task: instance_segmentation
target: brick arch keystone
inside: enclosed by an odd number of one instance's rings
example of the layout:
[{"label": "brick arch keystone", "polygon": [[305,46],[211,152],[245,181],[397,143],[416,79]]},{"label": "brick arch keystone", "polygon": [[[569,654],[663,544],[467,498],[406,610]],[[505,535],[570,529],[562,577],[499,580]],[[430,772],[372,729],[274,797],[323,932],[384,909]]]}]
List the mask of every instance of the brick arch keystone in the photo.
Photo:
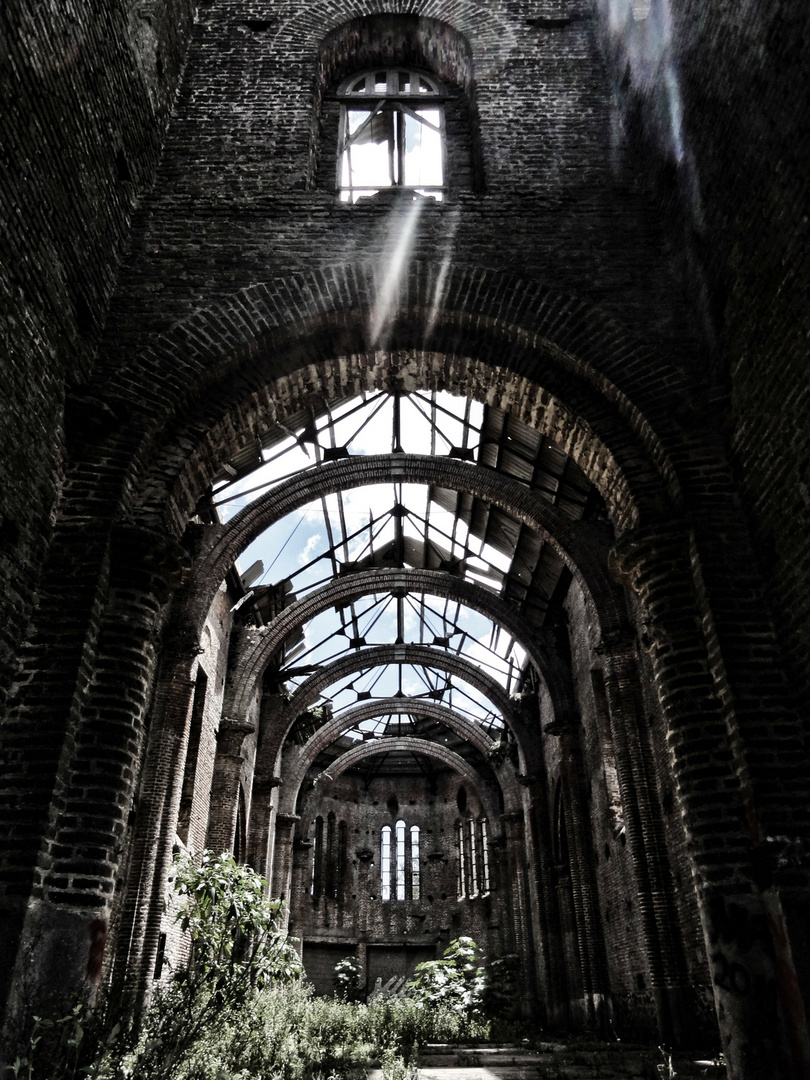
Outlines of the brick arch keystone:
[{"label": "brick arch keystone", "polygon": [[552,652],[512,606],[493,593],[479,586],[441,571],[414,569],[378,569],[350,574],[334,580],[291,604],[266,626],[252,633],[252,640],[238,662],[227,708],[235,716],[246,716],[255,690],[274,654],[294,630],[330,607],[345,605],[369,593],[425,593],[462,602],[499,624],[518,640],[548,687],[557,719],[563,720],[572,716],[574,711],[570,673],[561,660]]}]

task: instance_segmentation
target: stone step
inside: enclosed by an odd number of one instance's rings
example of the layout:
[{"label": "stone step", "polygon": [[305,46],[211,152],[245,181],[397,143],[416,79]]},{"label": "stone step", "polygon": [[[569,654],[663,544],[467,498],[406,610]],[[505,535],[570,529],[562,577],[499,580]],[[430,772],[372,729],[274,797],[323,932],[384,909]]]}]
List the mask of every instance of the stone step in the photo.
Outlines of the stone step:
[{"label": "stone step", "polygon": [[[709,1060],[687,1055],[675,1055],[672,1062],[674,1074],[660,1050],[653,1047],[629,1049],[617,1044],[608,1044],[598,1048],[555,1042],[531,1048],[521,1044],[427,1044],[419,1056],[418,1080],[548,1080],[671,1080],[672,1075],[679,1080],[725,1080],[725,1068]],[[381,1070],[376,1069],[369,1072],[369,1080],[382,1080]]]}]

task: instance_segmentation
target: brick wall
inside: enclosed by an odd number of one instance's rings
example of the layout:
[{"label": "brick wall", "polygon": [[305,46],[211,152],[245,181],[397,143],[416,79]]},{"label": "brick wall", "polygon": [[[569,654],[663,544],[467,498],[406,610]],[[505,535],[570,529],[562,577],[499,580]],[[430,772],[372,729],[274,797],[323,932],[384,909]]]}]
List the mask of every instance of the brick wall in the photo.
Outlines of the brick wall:
[{"label": "brick wall", "polygon": [[[654,932],[653,908],[629,909],[624,869],[636,850],[668,852],[684,972],[705,986],[685,852],[713,888],[752,896],[781,866],[767,837],[807,835],[808,805],[802,743],[779,664],[783,645],[794,691],[808,688],[807,492],[806,237],[803,172],[807,153],[807,14],[798,0],[768,10],[692,3],[657,4],[645,22],[600,20],[573,3],[372,2],[404,16],[402,50],[452,85],[449,158],[457,188],[444,205],[424,207],[407,235],[407,206],[338,204],[334,191],[335,88],[355,48],[359,66],[387,62],[391,19],[364,18],[352,2],[291,3],[272,12],[218,0],[202,10],[192,32],[187,4],[63,14],[15,3],[0,16],[9,41],[0,128],[7,151],[0,207],[9,226],[3,240],[3,327],[13,364],[5,366],[0,566],[9,613],[0,631],[0,696],[10,687],[21,642],[25,660],[3,749],[13,763],[5,796],[3,873],[18,916],[33,883],[80,939],[90,906],[106,908],[119,870],[108,857],[123,835],[149,707],[158,733],[155,776],[171,779],[200,642],[169,641],[165,669],[182,652],[177,684],[154,686],[165,605],[185,558],[160,531],[179,536],[213,472],[236,446],[321,393],[381,385],[443,386],[512,408],[572,452],[599,487],[620,530],[641,526],[625,545],[624,579],[638,588],[637,641],[612,641],[600,661],[592,639],[575,635],[573,680],[585,725],[548,754],[552,766],[583,760],[588,778],[566,775],[569,825],[590,798],[603,828],[569,896],[579,926],[610,910],[616,951],[581,973],[598,986],[602,963],[634,1012],[649,1008],[633,931]],[[627,710],[625,760],[635,778],[650,768],[643,827],[623,845],[615,833],[617,805],[605,759],[606,723],[619,700]],[[389,322],[371,317],[400,241],[410,258]],[[87,834],[62,812],[90,797],[105,811],[89,870]],[[557,811],[547,792],[526,788],[540,833]],[[159,166],[156,161],[188,36],[188,63]],[[163,568],[136,563],[130,580],[128,551],[166,548]],[[250,686],[244,720],[257,714],[257,687]],[[517,913],[514,936],[526,941],[530,922]],[[571,618],[582,628],[585,609],[572,597]],[[112,704],[120,663],[127,691]],[[511,853],[520,897],[525,868]],[[667,876],[659,859],[650,897]],[[618,775],[623,751],[612,728]]]},{"label": "brick wall", "polygon": [[[467,802],[464,812],[460,812],[457,799],[460,786],[465,786],[457,775],[442,769],[436,773],[437,787],[432,792],[424,778],[413,776],[375,778],[366,789],[361,779],[347,772],[333,783],[328,794],[305,797],[297,832],[299,840],[313,841],[313,821],[319,815],[326,821],[330,812],[347,825],[347,858],[344,880],[337,897],[311,896],[313,847],[298,847],[290,904],[290,932],[308,941],[339,934],[347,942],[345,956],[359,942],[380,945],[393,941],[441,950],[454,938],[463,934],[473,937],[487,954],[500,955],[509,951],[513,932],[504,888],[495,888],[488,896],[460,899],[458,895],[458,861],[456,822],[481,816],[483,808],[477,794],[466,786]],[[412,899],[408,888],[405,900],[381,900],[380,863],[380,830],[385,824],[393,828],[399,819],[420,828],[421,883],[419,900]],[[499,821],[489,821],[490,840],[496,840],[501,830]],[[493,885],[497,868],[492,866]]]},{"label": "brick wall", "polygon": [[9,604],[0,634],[0,702],[6,697],[13,675],[15,654],[30,612],[58,500],[69,442],[104,411],[81,387],[88,379],[135,207],[152,182],[172,100],[179,80],[192,6],[183,0],[166,0],[130,12],[123,3],[106,4],[103,11],[83,2],[66,8],[10,0],[0,16],[0,32],[4,40],[0,137],[4,150],[0,188],[0,217],[4,222],[0,276],[0,340],[5,358],[0,385],[0,451],[7,470],[0,505],[0,587]]}]

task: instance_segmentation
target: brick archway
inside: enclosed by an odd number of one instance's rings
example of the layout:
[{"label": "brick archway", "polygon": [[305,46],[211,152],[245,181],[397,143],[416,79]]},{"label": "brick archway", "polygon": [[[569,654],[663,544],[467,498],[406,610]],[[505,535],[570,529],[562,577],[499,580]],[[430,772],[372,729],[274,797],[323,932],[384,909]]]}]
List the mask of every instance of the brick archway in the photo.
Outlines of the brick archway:
[{"label": "brick archway", "polygon": [[304,682],[288,701],[274,728],[272,736],[267,735],[261,749],[261,768],[272,774],[276,767],[278,755],[295,719],[315,702],[328,687],[348,675],[364,670],[389,664],[406,663],[433,668],[461,679],[482,693],[502,717],[517,742],[521,771],[525,772],[535,769],[542,751],[536,728],[517,710],[502,686],[483,670],[457,654],[430,646],[390,644],[363,648],[347,654],[320,669]]},{"label": "brick archway", "polygon": [[370,593],[423,593],[451,598],[467,605],[502,626],[519,641],[548,686],[558,720],[568,720],[573,709],[569,672],[509,604],[494,593],[455,576],[441,571],[404,569],[363,571],[333,580],[287,607],[267,626],[256,632],[246,631],[246,647],[237,665],[225,707],[236,717],[246,717],[253,696],[265,670],[278,649],[291,632],[321,612],[338,604],[344,604]]},{"label": "brick archway", "polygon": [[[383,287],[374,266],[367,263],[293,274],[281,281],[257,283],[188,318],[151,340],[149,347],[116,370],[108,370],[102,399],[118,423],[90,453],[106,457],[101,472],[120,467],[120,448],[127,446],[126,480],[121,478],[124,513],[180,533],[219,465],[258,434],[310,402],[374,389],[442,388],[502,408],[542,432],[577,461],[608,502],[620,530],[681,503],[680,484],[667,445],[677,445],[678,432],[668,402],[682,381],[678,372],[663,365],[654,351],[596,308],[534,282],[454,265],[443,277],[437,264],[414,261],[388,304],[384,347],[371,341],[370,321]],[[152,386],[149,398],[139,388]]]},{"label": "brick archway", "polygon": [[498,820],[498,813],[490,795],[483,788],[480,775],[459,755],[443,746],[413,737],[400,737],[376,740],[372,743],[364,743],[344,753],[331,764],[328,771],[328,778],[333,780],[348,769],[366,758],[388,752],[404,751],[427,756],[439,761],[456,772],[479,793],[488,817],[493,821]]},{"label": "brick archway", "polygon": [[469,493],[498,505],[547,539],[578,580],[593,603],[594,613],[606,634],[621,629],[627,618],[622,592],[607,571],[609,530],[565,517],[555,507],[522,484],[495,472],[454,459],[408,455],[377,455],[352,458],[320,466],[302,473],[256,499],[221,529],[214,529],[197,563],[191,589],[174,619],[178,624],[186,622],[199,633],[217,587],[242,551],[263,531],[288,514],[331,492],[388,481],[433,485]]},{"label": "brick archway", "polygon": [[[303,747],[294,748],[288,761],[285,753],[285,780],[278,812],[282,814],[294,814],[300,786],[306,773],[320,752],[332,743],[348,726],[384,714],[402,715],[407,714],[416,715],[435,720],[457,733],[485,756],[493,747],[493,741],[483,728],[443,705],[425,700],[388,698],[358,705],[342,713],[320,728]],[[501,775],[495,770],[501,785],[507,810],[514,810],[519,804],[513,775]]]}]

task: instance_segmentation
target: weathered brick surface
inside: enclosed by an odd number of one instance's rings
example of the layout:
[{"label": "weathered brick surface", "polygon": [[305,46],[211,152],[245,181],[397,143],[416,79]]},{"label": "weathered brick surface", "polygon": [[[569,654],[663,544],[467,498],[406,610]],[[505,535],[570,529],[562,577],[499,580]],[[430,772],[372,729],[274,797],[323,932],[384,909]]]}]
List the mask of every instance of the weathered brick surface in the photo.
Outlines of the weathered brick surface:
[{"label": "weathered brick surface", "polygon": [[[207,835],[240,851],[255,794],[263,858],[281,881],[294,861],[292,812],[279,819],[274,756],[293,717],[279,707],[269,738],[261,682],[283,633],[358,586],[345,581],[274,619],[263,645],[230,630],[231,593],[216,591],[249,535],[305,494],[247,514],[226,531],[189,523],[213,475],[235,452],[311,403],[372,389],[448,389],[508,410],[572,455],[603,498],[620,545],[609,563],[604,536],[583,535],[505,484],[496,494],[457,462],[423,475],[491,498],[552,536],[575,579],[556,642],[526,640],[539,672],[540,720],[511,716],[522,754],[522,807],[505,815],[499,868],[509,893],[507,938],[520,949],[554,1020],[590,1022],[604,1006],[626,1032],[675,1029],[679,991],[712,981],[733,1066],[744,1078],[790,1076],[788,1026],[760,1026],[775,1000],[792,1017],[791,963],[807,983],[810,953],[801,924],[807,890],[808,778],[806,747],[795,704],[808,690],[806,335],[808,14],[799,0],[757,7],[675,0],[635,22],[629,5],[517,0],[286,0],[269,11],[240,0],[214,0],[191,22],[183,0],[137,10],[14,3],[3,8],[2,314],[4,335],[0,579],[7,612],[0,627],[0,697],[14,695],[3,726],[2,873],[12,974],[16,938],[64,933],[80,959],[88,927],[109,921],[117,984],[145,994],[165,924],[161,907],[174,839],[197,848]],[[352,69],[420,65],[447,82],[448,200],[418,208],[392,197],[350,207],[335,198],[336,86]],[[355,462],[338,465],[317,493],[364,479]],[[398,571],[376,582],[401,588],[430,583]],[[392,288],[388,277],[398,245],[408,265]],[[511,610],[485,608],[527,638]],[[193,702],[201,666],[208,681],[203,708]],[[622,575],[625,597],[610,584],[609,568]],[[180,90],[158,165],[170,103]],[[459,584],[442,592],[476,602]]]},{"label": "weathered brick surface", "polygon": [[[501,888],[473,898],[458,898],[457,821],[480,817],[484,811],[480,792],[452,771],[436,771],[434,789],[423,776],[379,777],[366,786],[362,780],[348,773],[338,778],[321,793],[313,793],[303,801],[290,900],[290,931],[303,939],[305,964],[308,950],[327,945],[342,946],[332,963],[346,955],[357,955],[361,942],[369,953],[363,974],[370,992],[378,975],[385,981],[399,971],[389,963],[390,975],[384,976],[385,965],[379,955],[372,958],[370,953],[394,942],[427,951],[434,957],[460,932],[473,937],[484,952],[496,957],[510,951],[510,918],[507,911],[508,900]],[[393,829],[398,819],[420,828],[420,899],[411,898],[409,864],[406,879],[406,900],[380,900],[380,830],[385,824]],[[313,896],[313,851],[314,821],[319,815],[325,823],[330,813],[347,827],[347,857],[343,877],[332,897],[323,889]],[[462,782],[468,802],[461,818],[456,799]],[[500,821],[489,819],[490,837],[496,842],[501,832]],[[327,971],[319,971],[326,990]]]},{"label": "weathered brick surface", "polygon": [[0,87],[0,141],[4,149],[0,191],[0,338],[5,358],[0,395],[3,405],[0,448],[7,470],[1,505],[0,583],[9,603],[0,636],[0,697],[4,699],[13,676],[13,655],[28,618],[45,552],[62,476],[66,425],[69,439],[86,418],[81,391],[69,399],[70,389],[88,378],[124,246],[128,240],[133,208],[153,179],[171,101],[178,83],[192,7],[183,0],[169,0],[139,13],[120,3],[66,6],[9,0],[0,15],[0,35],[3,41]]}]

